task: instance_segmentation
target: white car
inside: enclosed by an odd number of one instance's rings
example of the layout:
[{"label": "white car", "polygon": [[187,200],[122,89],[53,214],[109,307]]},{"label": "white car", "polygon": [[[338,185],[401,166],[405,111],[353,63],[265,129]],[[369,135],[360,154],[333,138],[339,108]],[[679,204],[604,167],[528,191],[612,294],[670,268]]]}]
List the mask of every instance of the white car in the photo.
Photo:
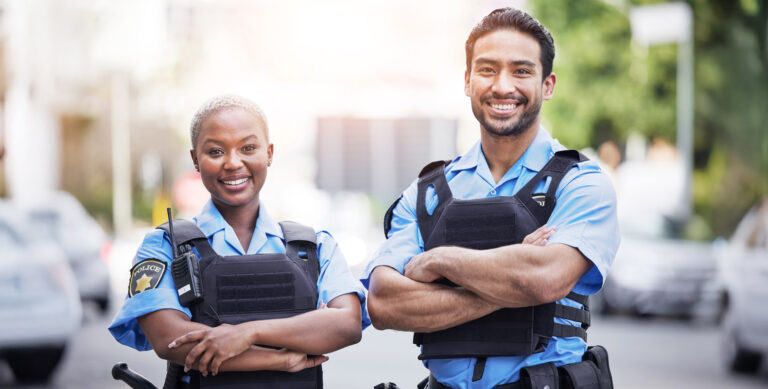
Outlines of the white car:
[{"label": "white car", "polygon": [[75,279],[64,254],[57,244],[40,238],[29,224],[25,215],[6,202],[0,202],[0,299],[0,358],[6,360],[18,381],[32,381],[43,382],[49,379],[61,359],[68,342],[80,325],[82,317],[82,309]]},{"label": "white car", "polygon": [[768,354],[768,197],[751,209],[741,221],[720,258],[723,279],[725,286],[722,332],[724,363],[730,370],[736,372],[753,373],[757,371],[764,355]]},{"label": "white car", "polygon": [[673,234],[667,233],[665,221],[660,217],[653,221],[649,218],[640,223],[624,223],[621,227],[622,237],[621,244],[600,296],[595,297],[601,304],[595,304],[595,310],[609,313],[614,310],[624,310],[643,315],[664,315],[679,316],[703,320],[714,320],[718,314],[720,289],[717,279],[717,263],[713,243],[706,241],[693,241],[673,238]]},{"label": "white car", "polygon": [[107,312],[110,293],[110,281],[107,263],[111,242],[101,227],[88,213],[75,197],[66,192],[58,191],[50,194],[44,203],[27,207],[28,216],[36,232],[42,235],[46,239],[56,242],[63,250],[75,275],[78,284],[78,288],[82,301],[94,301],[102,312]]}]

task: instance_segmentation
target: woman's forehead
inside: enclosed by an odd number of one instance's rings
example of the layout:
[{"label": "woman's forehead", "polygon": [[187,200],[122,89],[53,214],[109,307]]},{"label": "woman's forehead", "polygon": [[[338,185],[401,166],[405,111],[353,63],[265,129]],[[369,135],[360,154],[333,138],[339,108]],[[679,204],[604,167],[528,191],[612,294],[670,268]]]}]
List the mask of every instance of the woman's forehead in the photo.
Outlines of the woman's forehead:
[{"label": "woman's forehead", "polygon": [[240,107],[227,107],[211,113],[202,123],[201,128],[201,142],[206,138],[224,136],[246,137],[250,135],[254,135],[260,138],[267,138],[267,126],[263,118],[247,110]]}]

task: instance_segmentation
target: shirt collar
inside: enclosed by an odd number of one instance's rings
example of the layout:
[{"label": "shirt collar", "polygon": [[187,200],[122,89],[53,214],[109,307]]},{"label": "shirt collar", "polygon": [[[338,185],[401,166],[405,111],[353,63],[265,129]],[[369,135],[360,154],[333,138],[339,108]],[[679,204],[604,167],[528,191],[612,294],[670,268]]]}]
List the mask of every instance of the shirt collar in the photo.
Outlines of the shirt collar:
[{"label": "shirt collar", "polygon": [[556,141],[551,136],[547,130],[540,126],[537,135],[529,147],[521,157],[519,162],[522,162],[522,166],[523,166],[532,171],[539,172],[554,154],[553,145]]},{"label": "shirt collar", "polygon": [[[515,165],[519,166],[523,166],[533,171],[540,171],[553,155],[553,150],[552,143],[555,142],[547,130],[540,126],[536,136],[531,144]],[[476,168],[480,163],[480,158],[485,158],[482,152],[481,145],[481,141],[478,140],[466,153],[459,157],[452,167],[452,170],[466,170]]]},{"label": "shirt collar", "polygon": [[[205,235],[209,238],[216,233],[225,230],[226,233],[225,238],[232,246],[239,249],[241,246],[237,240],[233,229],[227,223],[212,201],[208,200],[201,212],[196,218],[198,226]],[[259,213],[253,235],[249,244],[248,253],[253,253],[258,252],[267,241],[269,236],[276,236],[282,239],[283,237],[282,231],[278,224],[267,211],[265,206],[260,201],[259,208]]]}]

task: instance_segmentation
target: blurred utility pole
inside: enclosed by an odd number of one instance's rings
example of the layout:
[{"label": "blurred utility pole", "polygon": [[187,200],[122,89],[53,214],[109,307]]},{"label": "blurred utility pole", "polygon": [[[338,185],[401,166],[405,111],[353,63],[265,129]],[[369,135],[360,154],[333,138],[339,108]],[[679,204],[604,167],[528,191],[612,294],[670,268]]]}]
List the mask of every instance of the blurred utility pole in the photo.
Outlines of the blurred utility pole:
[{"label": "blurred utility pole", "polygon": [[129,81],[126,75],[117,72],[111,79],[111,97],[110,102],[111,106],[110,115],[113,187],[113,217],[115,236],[125,237],[129,232],[132,224],[130,140],[130,94]]},{"label": "blurred utility pole", "polygon": [[681,2],[632,7],[630,11],[630,18],[633,40],[645,46],[650,46],[655,44],[676,43],[678,47],[677,82],[677,137],[676,141],[678,152],[682,162],[686,181],[684,186],[677,216],[680,221],[687,221],[692,213],[692,188],[694,103],[694,57],[693,34],[693,13],[689,4]]}]

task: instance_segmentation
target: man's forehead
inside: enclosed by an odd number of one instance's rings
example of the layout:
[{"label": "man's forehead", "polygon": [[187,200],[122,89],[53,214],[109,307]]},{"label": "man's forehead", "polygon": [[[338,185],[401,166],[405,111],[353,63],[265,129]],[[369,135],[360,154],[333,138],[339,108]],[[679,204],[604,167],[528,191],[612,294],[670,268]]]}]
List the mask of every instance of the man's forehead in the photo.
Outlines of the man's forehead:
[{"label": "man's forehead", "polygon": [[522,64],[525,62],[531,62],[537,66],[541,66],[540,57],[541,49],[537,40],[529,34],[510,29],[500,29],[488,33],[477,39],[474,46],[472,63],[476,63],[486,61],[492,62],[515,63]]}]

